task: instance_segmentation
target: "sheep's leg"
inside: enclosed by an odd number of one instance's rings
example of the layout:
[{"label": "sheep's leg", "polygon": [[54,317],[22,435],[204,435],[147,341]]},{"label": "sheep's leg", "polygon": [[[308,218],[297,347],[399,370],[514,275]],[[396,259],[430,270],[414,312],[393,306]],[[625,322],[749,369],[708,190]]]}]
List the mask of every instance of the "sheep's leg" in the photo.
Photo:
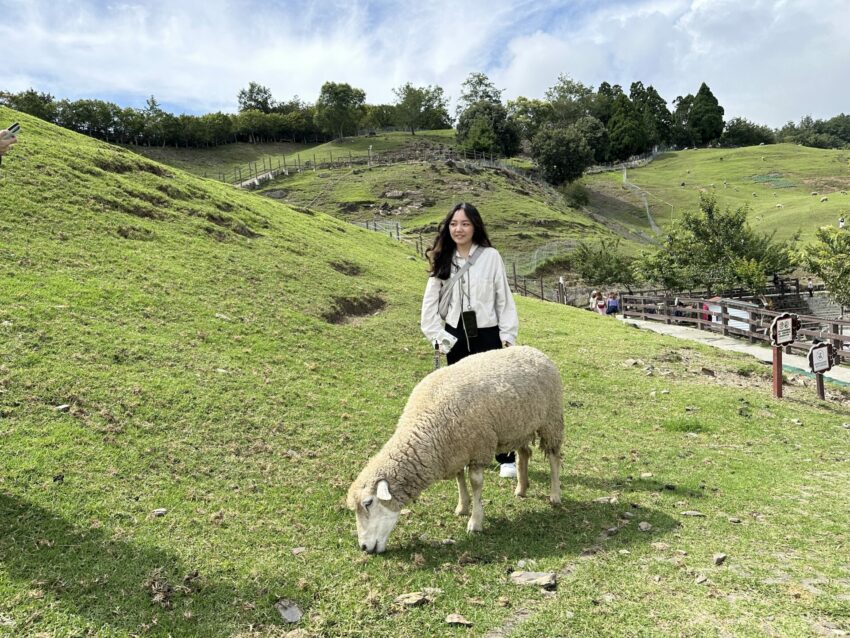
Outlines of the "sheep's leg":
[{"label": "sheep's leg", "polygon": [[484,516],[482,500],[482,492],[484,476],[484,472],[483,467],[473,467],[469,466],[469,477],[472,490],[472,513],[468,522],[467,529],[468,532],[481,532],[483,529],[483,520]]},{"label": "sheep's leg", "polygon": [[559,473],[560,467],[560,455],[559,451],[552,451],[547,454],[550,466],[550,503],[553,505],[559,505],[561,501],[560,494],[561,490]]},{"label": "sheep's leg", "polygon": [[469,514],[470,498],[465,479],[465,471],[463,468],[456,476],[458,491],[458,503],[455,511],[455,515],[460,516],[464,516]]},{"label": "sheep's leg", "polygon": [[522,447],[517,450],[517,485],[515,491],[515,495],[519,497],[524,497],[529,484],[528,477],[528,465],[531,455],[531,450],[527,447]]}]

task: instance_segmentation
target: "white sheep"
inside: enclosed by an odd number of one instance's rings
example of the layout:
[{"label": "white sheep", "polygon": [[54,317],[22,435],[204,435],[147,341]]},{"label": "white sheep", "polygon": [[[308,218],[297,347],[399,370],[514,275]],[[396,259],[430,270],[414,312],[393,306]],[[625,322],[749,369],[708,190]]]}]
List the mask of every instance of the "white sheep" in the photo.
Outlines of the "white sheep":
[{"label": "white sheep", "polygon": [[825,196],[820,198],[820,202],[823,203],[828,201],[828,197]]},{"label": "white sheep", "polygon": [[775,206],[780,209],[785,207],[784,206],[782,203],[781,203],[777,203]]},{"label": "white sheep", "polygon": [[[393,435],[363,469],[348,491],[347,506],[355,511],[359,546],[368,553],[383,553],[402,508],[437,480],[456,479],[459,496],[455,514],[461,516],[471,513],[467,526],[467,532],[482,532],[484,515],[481,497],[484,468],[492,464],[495,453],[517,450],[518,455],[516,496],[524,496],[528,487],[528,464],[531,454],[530,447],[536,437],[550,464],[550,503],[560,504],[560,450],[564,431],[561,376],[554,363],[538,350],[524,345],[469,356],[454,365],[432,372],[413,389]],[[471,500],[466,484],[465,472],[467,466],[472,490]]]}]

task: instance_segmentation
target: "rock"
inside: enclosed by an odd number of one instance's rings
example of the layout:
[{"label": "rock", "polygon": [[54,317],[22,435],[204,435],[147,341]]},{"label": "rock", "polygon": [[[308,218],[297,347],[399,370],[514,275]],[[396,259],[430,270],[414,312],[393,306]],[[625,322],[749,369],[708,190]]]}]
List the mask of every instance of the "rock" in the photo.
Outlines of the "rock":
[{"label": "rock", "polygon": [[645,479],[651,478],[653,477],[653,473],[649,472],[643,472],[645,473],[641,473],[640,478]]},{"label": "rock", "polygon": [[459,614],[448,614],[445,620],[447,624],[451,626],[455,626],[472,627],[473,623],[466,619],[463,615]]},{"label": "rock", "polygon": [[842,428],[850,430],[850,423],[846,423],[846,422],[842,424]]},{"label": "rock", "polygon": [[715,371],[709,368],[703,367],[701,369],[701,373],[708,376],[713,377],[717,376],[716,375]]},{"label": "rock", "polygon": [[642,366],[645,365],[643,361],[639,359],[628,359],[623,362],[624,367]]},{"label": "rock", "polygon": [[695,510],[689,510],[681,512],[682,517],[683,516],[696,517],[705,517],[705,514],[699,511]]},{"label": "rock", "polygon": [[703,584],[707,582],[708,582],[708,578],[706,576],[702,575],[698,575],[695,580],[696,585],[697,584]]},{"label": "rock", "polygon": [[383,195],[384,198],[389,199],[403,199],[405,195],[404,191],[392,190],[390,191],[386,191]]},{"label": "rock", "polygon": [[647,532],[651,530],[652,529],[652,525],[648,522],[644,521],[640,521],[638,525],[638,529],[643,532]]},{"label": "rock", "polygon": [[152,515],[155,517],[162,517],[166,515],[168,510],[165,508],[158,508],[152,511]]},{"label": "rock", "polygon": [[281,199],[285,198],[288,194],[286,190],[282,190],[272,190],[264,192],[263,195],[273,199]]},{"label": "rock", "polygon": [[670,394],[670,391],[667,389],[663,389],[662,391],[661,389],[661,394],[664,395]]},{"label": "rock", "polygon": [[658,551],[666,551],[670,549],[670,548],[669,544],[662,542],[656,542],[651,544],[652,548]]},{"label": "rock", "polygon": [[537,572],[515,571],[510,576],[511,580],[514,584],[521,585],[539,586],[545,590],[554,590],[557,586],[557,575],[553,572]]},{"label": "rock", "polygon": [[291,550],[291,551],[294,556],[298,556],[306,552],[307,551],[306,547],[296,547]]},{"label": "rock", "polygon": [[417,591],[400,595],[395,599],[395,603],[399,604],[406,607],[415,607],[423,605],[429,601],[429,598],[422,592]]},{"label": "rock", "polygon": [[634,514],[631,512],[627,511],[620,513],[621,518],[627,519],[631,519],[634,518]]},{"label": "rock", "polygon": [[231,319],[230,317],[222,313],[217,313],[213,316],[218,319],[226,321],[230,321]]},{"label": "rock", "polygon": [[742,522],[740,518],[736,517],[730,517],[729,519],[728,517],[728,522],[735,524],[739,524]]},{"label": "rock", "polygon": [[719,566],[723,564],[727,560],[727,555],[723,553],[715,553],[713,556],[714,565]]},{"label": "rock", "polygon": [[656,398],[656,391],[651,391],[649,396],[651,397],[649,398]]},{"label": "rock", "polygon": [[60,412],[66,412],[70,409],[71,405],[69,404],[62,404],[53,408],[55,409],[53,410]]},{"label": "rock", "polygon": [[303,616],[303,613],[299,606],[293,601],[288,599],[279,599],[274,606],[281,616],[283,620],[289,623],[296,623],[300,621]]}]

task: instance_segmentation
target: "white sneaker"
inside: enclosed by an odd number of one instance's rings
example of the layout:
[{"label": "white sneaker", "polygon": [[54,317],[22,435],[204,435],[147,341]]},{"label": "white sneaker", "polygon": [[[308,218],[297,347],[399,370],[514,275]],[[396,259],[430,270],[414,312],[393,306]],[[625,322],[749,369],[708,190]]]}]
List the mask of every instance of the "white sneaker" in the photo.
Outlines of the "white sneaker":
[{"label": "white sneaker", "polygon": [[500,469],[499,476],[502,478],[517,478],[517,469],[515,463],[500,463]]}]

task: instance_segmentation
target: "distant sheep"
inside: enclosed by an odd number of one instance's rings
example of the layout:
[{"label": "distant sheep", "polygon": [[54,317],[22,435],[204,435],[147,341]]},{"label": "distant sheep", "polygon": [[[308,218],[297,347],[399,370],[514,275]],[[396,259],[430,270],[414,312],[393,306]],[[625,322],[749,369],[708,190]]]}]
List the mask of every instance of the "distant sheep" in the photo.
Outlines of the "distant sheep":
[{"label": "distant sheep", "polygon": [[777,203],[776,206],[776,208],[784,208],[784,205],[781,203]]},{"label": "distant sheep", "polygon": [[[555,365],[541,351],[525,346],[517,346],[469,356],[452,366],[433,371],[413,389],[393,435],[363,469],[348,491],[347,506],[355,511],[359,546],[368,553],[383,553],[402,508],[437,480],[457,479],[459,498],[455,514],[461,516],[471,513],[467,526],[468,533],[482,531],[484,514],[481,498],[484,468],[492,464],[495,453],[516,450],[518,454],[516,496],[524,496],[528,485],[528,462],[535,437],[548,459],[550,467],[550,503],[560,504],[560,453],[564,430],[561,376]],[[465,475],[468,466],[473,498],[467,491]]]},{"label": "distant sheep", "polygon": [[813,192],[815,191],[811,192],[811,196],[817,196],[818,194],[818,192]]},{"label": "distant sheep", "polygon": [[826,202],[828,201],[828,197],[824,196],[825,197],[821,197],[819,201],[822,203]]},{"label": "distant sheep", "polygon": [[752,192],[752,196],[754,197],[758,197],[757,193],[756,192]]}]

